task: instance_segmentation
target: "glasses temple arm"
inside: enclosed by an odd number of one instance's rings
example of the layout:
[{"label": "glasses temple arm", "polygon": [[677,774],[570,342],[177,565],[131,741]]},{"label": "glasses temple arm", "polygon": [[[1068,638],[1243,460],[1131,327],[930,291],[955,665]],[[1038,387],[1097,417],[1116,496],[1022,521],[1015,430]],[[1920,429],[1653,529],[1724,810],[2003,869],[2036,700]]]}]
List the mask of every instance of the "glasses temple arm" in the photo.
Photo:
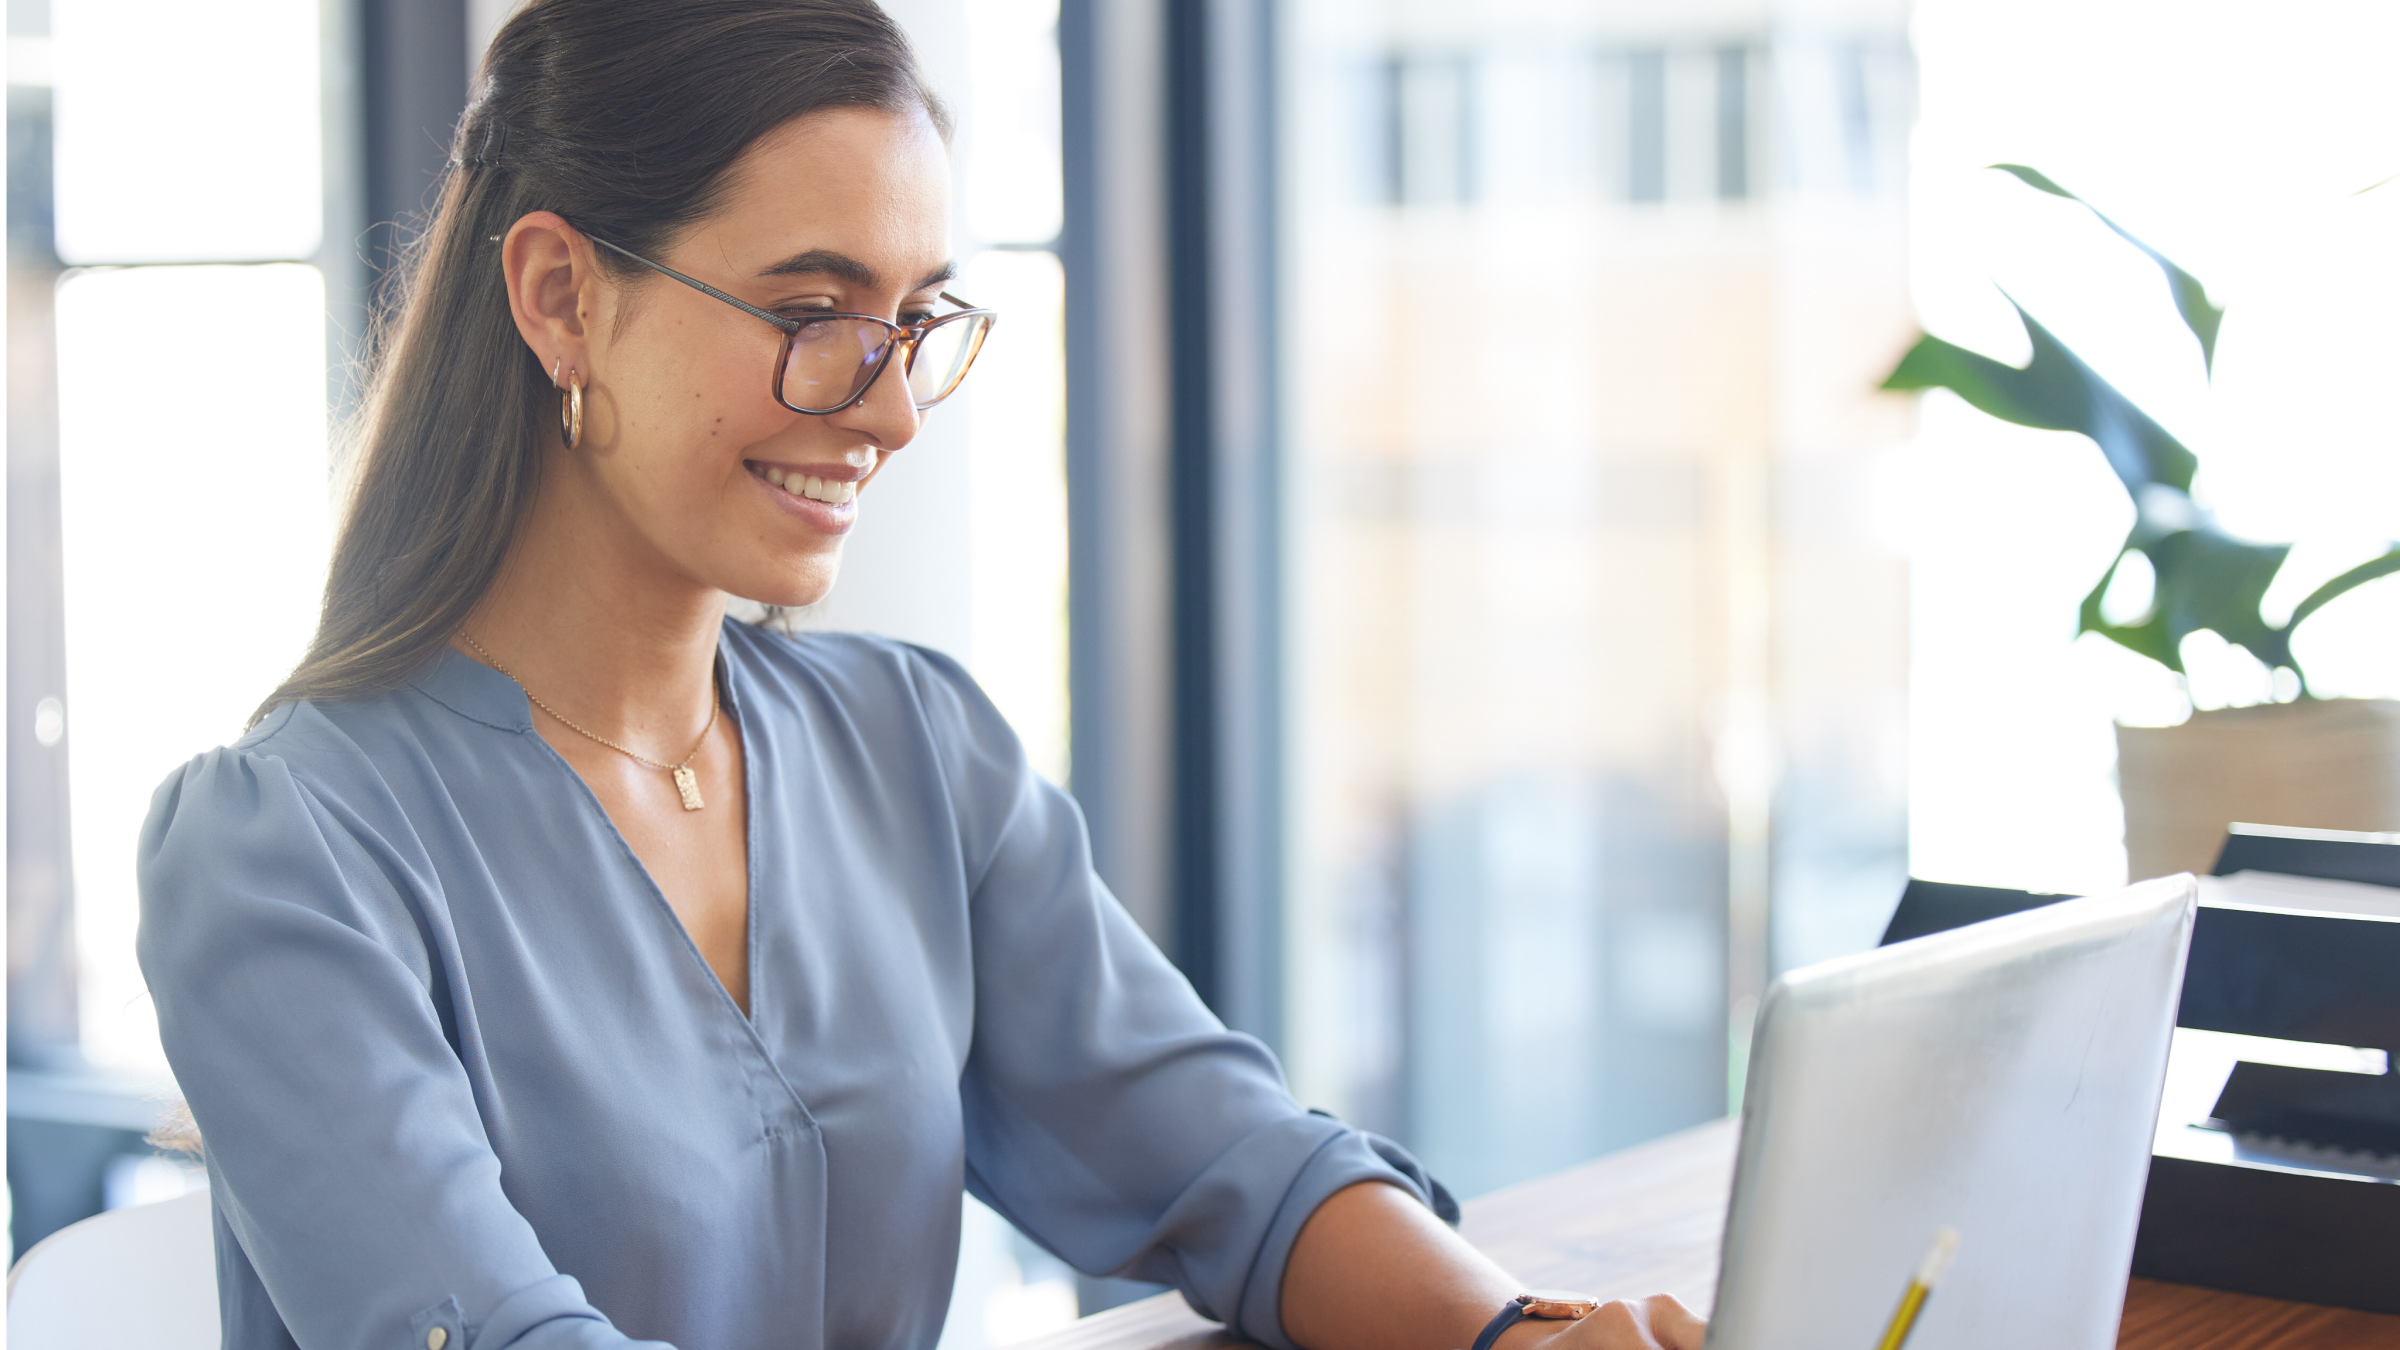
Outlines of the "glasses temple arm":
[{"label": "glasses temple arm", "polygon": [[587,238],[611,251],[731,305],[767,322],[786,332],[795,332],[802,326],[800,322],[759,308],[708,284],[641,256],[586,231]]},{"label": "glasses temple arm", "polygon": [[[635,253],[587,231],[586,235],[591,241],[640,265],[660,273],[742,310],[769,323],[786,332],[796,332],[803,326],[799,321],[758,308],[720,289]],[[938,297],[967,311],[977,310],[976,306],[945,290]]]}]

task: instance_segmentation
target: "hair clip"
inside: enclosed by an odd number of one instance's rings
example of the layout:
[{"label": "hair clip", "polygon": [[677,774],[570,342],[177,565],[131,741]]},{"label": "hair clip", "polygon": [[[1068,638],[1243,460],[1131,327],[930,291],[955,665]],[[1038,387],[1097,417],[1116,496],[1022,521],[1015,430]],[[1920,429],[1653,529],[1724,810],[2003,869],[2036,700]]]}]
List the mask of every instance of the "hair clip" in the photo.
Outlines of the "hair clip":
[{"label": "hair clip", "polygon": [[487,124],[481,149],[473,158],[453,159],[451,165],[478,169],[498,166],[501,154],[506,144],[508,129],[506,122],[495,122]]}]

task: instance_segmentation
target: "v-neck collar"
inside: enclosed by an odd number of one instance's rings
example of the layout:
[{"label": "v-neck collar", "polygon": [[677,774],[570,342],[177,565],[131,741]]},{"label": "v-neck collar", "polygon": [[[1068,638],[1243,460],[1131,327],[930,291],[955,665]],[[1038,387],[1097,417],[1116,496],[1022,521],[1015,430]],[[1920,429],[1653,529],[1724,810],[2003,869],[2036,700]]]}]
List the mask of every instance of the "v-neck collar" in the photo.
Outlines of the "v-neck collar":
[{"label": "v-neck collar", "polygon": [[[419,692],[466,718],[502,730],[530,734],[535,728],[527,691],[514,679],[446,644],[424,670],[408,682]],[[717,652],[719,693],[727,712],[738,720],[743,714],[747,671],[740,659],[746,654],[734,626],[737,620],[725,619]]]},{"label": "v-neck collar", "polygon": [[[541,747],[572,783],[636,877],[653,910],[692,964],[701,971],[722,1012],[732,1016],[768,1071],[807,1120],[813,1121],[806,1103],[779,1063],[758,1022],[762,995],[759,956],[761,950],[759,889],[762,881],[758,840],[761,749],[744,704],[749,679],[747,635],[728,617],[722,629],[717,653],[718,691],[742,744],[745,797],[746,958],[751,1001],[747,1012],[734,1000],[701,954],[650,873],[582,777],[544,740]],[[411,684],[427,697],[466,718],[502,731],[535,734],[528,694],[516,680],[447,645]]]},{"label": "v-neck collar", "polygon": [[525,690],[515,680],[445,644],[429,666],[409,682],[417,691],[464,717],[504,731],[527,733],[534,731],[531,706]]}]

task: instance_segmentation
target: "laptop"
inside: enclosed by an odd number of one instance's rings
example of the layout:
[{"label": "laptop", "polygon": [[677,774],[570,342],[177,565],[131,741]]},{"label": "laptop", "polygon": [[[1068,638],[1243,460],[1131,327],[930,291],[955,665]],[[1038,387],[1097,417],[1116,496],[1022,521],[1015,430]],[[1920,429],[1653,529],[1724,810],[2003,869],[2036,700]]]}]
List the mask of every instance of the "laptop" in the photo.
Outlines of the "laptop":
[{"label": "laptop", "polygon": [[1709,1350],[1877,1350],[1914,1275],[1945,1229],[1956,1234],[1955,1258],[1916,1318],[1909,1350],[2109,1350],[2117,1335],[2196,903],[2195,881],[2182,875],[1978,923],[1795,971],[1776,981],[1761,1004],[1748,1072],[1739,1156],[1708,1343]]}]

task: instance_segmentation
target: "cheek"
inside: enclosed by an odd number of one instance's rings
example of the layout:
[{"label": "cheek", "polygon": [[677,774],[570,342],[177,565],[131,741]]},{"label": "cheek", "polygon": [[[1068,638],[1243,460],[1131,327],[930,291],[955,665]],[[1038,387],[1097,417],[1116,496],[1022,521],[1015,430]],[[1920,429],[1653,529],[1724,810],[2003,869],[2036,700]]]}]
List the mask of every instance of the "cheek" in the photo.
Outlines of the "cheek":
[{"label": "cheek", "polygon": [[707,453],[736,451],[787,429],[796,416],[775,402],[768,391],[774,352],[770,345],[720,342],[658,343],[639,356],[640,381],[645,387],[634,401],[625,432],[636,440],[680,445]]},{"label": "cheek", "polygon": [[720,358],[693,371],[689,380],[694,412],[705,412],[710,426],[736,429],[728,434],[740,434],[744,428],[755,435],[788,422],[792,415],[775,402],[768,391],[772,351],[758,351],[745,346],[737,352],[720,353]]}]

